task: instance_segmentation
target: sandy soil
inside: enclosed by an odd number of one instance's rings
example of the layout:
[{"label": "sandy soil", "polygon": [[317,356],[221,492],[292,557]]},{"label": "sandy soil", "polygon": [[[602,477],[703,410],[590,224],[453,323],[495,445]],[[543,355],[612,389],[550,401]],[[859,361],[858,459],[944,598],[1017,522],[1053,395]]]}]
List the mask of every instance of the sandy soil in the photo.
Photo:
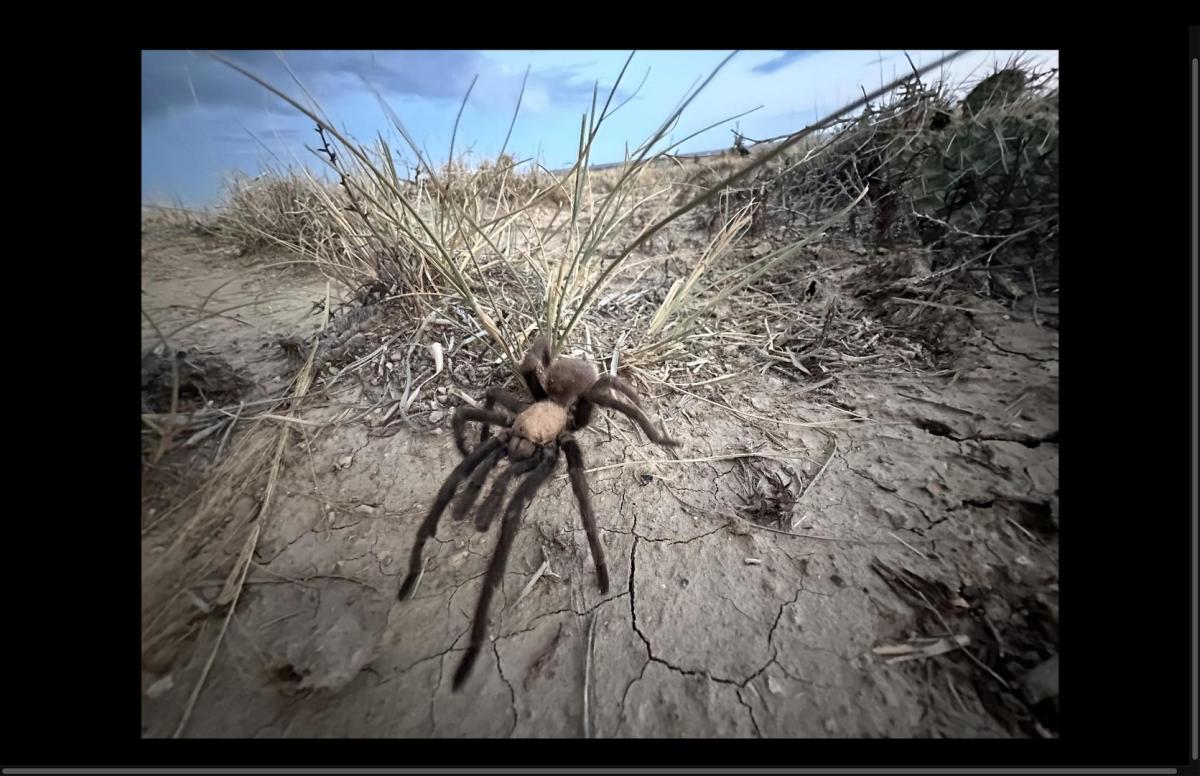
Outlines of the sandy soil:
[{"label": "sandy soil", "polygon": [[[771,374],[730,384],[724,399],[744,412],[773,422],[747,423],[689,396],[647,394],[646,404],[684,444],[678,457],[715,459],[657,467],[644,461],[667,458],[621,415],[601,417],[581,435],[612,582],[608,595],[599,595],[588,546],[563,466],[540,492],[525,516],[491,620],[492,641],[460,694],[449,689],[495,534],[444,518],[414,600],[396,598],[418,522],[458,458],[438,396],[426,411],[437,427],[376,439],[358,424],[308,436],[287,451],[278,492],[235,614],[184,734],[197,737],[583,736],[586,675],[589,732],[596,737],[1003,737],[1032,735],[1010,700],[996,697],[994,678],[962,649],[899,662],[875,650],[923,637],[969,634],[971,655],[999,651],[998,665],[1027,651],[1039,612],[1057,618],[1058,371],[1057,330],[980,298],[952,374],[896,380],[848,372],[838,382],[839,411]],[[143,301],[164,330],[194,319],[200,302],[229,312],[177,335],[186,348],[219,355],[262,387],[289,378],[291,369],[272,337],[314,330],[313,302],[325,296],[325,280],[288,268],[262,269],[187,231],[159,229],[144,236]],[[213,615],[192,647],[143,667],[143,734],[171,736],[208,657],[222,618]],[[200,449],[179,451],[146,473],[143,516],[174,499],[206,462]],[[940,626],[886,580],[880,568],[910,572],[940,591],[959,616]],[[772,482],[794,485],[781,522],[746,520],[736,510],[750,492],[771,492]],[[846,417],[846,410],[872,419],[825,434],[802,423]],[[739,451],[777,452],[779,441],[800,452],[792,461],[724,457]],[[147,325],[142,338],[148,350],[157,337]],[[196,595],[214,597],[221,579]]]}]

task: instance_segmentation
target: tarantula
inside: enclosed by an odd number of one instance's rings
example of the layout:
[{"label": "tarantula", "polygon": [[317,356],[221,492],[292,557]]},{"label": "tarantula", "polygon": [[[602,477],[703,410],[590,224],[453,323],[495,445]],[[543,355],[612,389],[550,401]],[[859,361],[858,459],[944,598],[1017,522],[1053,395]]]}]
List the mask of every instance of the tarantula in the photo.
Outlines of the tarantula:
[{"label": "tarantula", "polygon": [[[464,457],[443,483],[417,534],[411,554],[409,571],[400,588],[398,598],[404,600],[413,593],[420,572],[424,545],[435,534],[441,515],[454,497],[460,483],[466,482],[452,509],[453,518],[460,521],[476,502],[491,469],[506,455],[510,464],[495,479],[475,517],[475,528],[485,532],[497,513],[513,479],[524,476],[505,508],[500,535],[483,583],[472,624],[470,644],[453,678],[453,690],[458,690],[469,673],[486,639],[489,606],[496,587],[502,581],[509,553],[526,507],[556,467],[560,452],[565,453],[571,485],[579,506],[602,595],[610,589],[607,567],[590,500],[582,452],[573,434],[589,424],[595,406],[609,407],[633,418],[655,444],[671,447],[679,445],[653,426],[633,388],[614,375],[599,376],[591,362],[573,358],[552,358],[548,340],[540,336],[535,339],[517,370],[533,396],[531,402],[495,386],[487,391],[484,408],[463,406],[454,413],[452,424],[455,442]],[[483,423],[479,444],[471,451],[465,440],[466,424],[471,421]],[[491,436],[492,425],[501,427],[496,436]],[[614,388],[630,401],[610,393]]]}]

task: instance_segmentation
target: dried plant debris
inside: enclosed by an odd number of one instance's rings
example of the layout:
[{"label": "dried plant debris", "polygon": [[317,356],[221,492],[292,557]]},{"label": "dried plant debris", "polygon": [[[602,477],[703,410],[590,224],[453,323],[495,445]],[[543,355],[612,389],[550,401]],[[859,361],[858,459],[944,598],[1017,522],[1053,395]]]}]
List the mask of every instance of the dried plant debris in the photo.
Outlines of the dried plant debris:
[{"label": "dried plant debris", "polygon": [[[180,350],[175,352],[175,367],[178,371],[178,411],[184,411],[213,402],[219,404],[235,403],[253,383],[234,370],[225,359],[209,354]],[[153,413],[165,413],[171,410],[175,379],[171,356],[161,354],[155,350],[143,355],[141,369],[142,411]]]},{"label": "dried plant debris", "polygon": [[956,592],[943,582],[928,579],[906,568],[894,569],[876,558],[871,567],[888,585],[890,589],[919,612],[916,625],[929,636],[915,636],[902,644],[885,644],[875,647],[875,653],[888,658],[888,664],[944,655],[949,659],[961,651],[970,662],[955,662],[956,670],[972,672],[970,680],[984,708],[1013,733],[1038,737],[1058,734],[1058,615],[1056,583],[1038,584],[1039,592],[1030,594],[1031,585],[1021,585],[997,573],[994,587],[964,586]]},{"label": "dried plant debris", "polygon": [[[375,283],[359,288],[354,294],[350,302],[331,312],[330,322],[319,336],[317,355],[315,360],[316,372],[320,373],[330,366],[344,366],[364,354],[369,348],[371,332],[383,323],[382,319],[387,311],[388,287]],[[305,339],[295,336],[288,336],[277,340],[278,345],[292,361],[299,363],[307,357],[308,345]],[[314,313],[322,311],[314,304]]]},{"label": "dried plant debris", "polygon": [[873,653],[884,657],[887,664],[892,664],[920,659],[926,659],[949,653],[957,649],[968,646],[971,639],[965,635],[957,635],[951,638],[914,638],[900,644],[884,645],[874,648]]},{"label": "dried plant debris", "polygon": [[919,610],[926,609],[936,614],[954,608],[954,600],[959,597],[953,593],[948,586],[941,582],[928,580],[905,568],[900,568],[898,572],[877,558],[872,561],[871,567],[887,584],[891,590],[912,607]]},{"label": "dried plant debris", "polygon": [[779,527],[790,526],[799,491],[799,487],[794,469],[786,464],[767,458],[746,458],[738,460],[737,467],[740,482],[739,503],[735,508],[741,516],[760,525]]}]

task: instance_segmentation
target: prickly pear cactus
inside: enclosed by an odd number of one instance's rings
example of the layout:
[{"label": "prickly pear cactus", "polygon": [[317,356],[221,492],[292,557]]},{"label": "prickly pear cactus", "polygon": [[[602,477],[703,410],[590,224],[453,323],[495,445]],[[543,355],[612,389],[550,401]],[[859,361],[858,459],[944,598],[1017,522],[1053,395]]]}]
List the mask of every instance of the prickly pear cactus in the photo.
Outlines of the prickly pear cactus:
[{"label": "prickly pear cactus", "polygon": [[964,113],[968,116],[978,115],[985,107],[999,107],[1015,101],[1023,94],[1026,84],[1026,76],[1021,70],[1012,68],[1000,70],[977,84],[963,101]]},{"label": "prickly pear cactus", "polygon": [[1058,125],[1056,104],[1048,100],[1009,105],[1007,110],[978,113],[968,106],[987,102],[981,90],[991,82],[991,96],[1025,81],[1012,79],[995,81],[1009,71],[1002,71],[975,88],[964,101],[963,115],[928,133],[898,163],[906,166],[909,193],[914,211],[926,220],[937,219],[965,232],[1013,232],[1042,217],[1058,202]]}]

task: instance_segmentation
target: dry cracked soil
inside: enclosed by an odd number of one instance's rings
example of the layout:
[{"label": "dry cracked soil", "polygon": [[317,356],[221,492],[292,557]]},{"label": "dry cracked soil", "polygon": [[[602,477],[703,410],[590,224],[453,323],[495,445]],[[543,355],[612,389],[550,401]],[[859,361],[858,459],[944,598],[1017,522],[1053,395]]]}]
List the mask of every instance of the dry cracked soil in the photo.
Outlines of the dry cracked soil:
[{"label": "dry cracked soil", "polygon": [[[1010,676],[1012,694],[997,693],[993,667],[1020,651],[1035,599],[1057,615],[1058,381],[1057,331],[999,307],[973,318],[952,377],[879,378],[847,371],[838,381],[838,412],[770,373],[729,387],[723,398],[746,415],[718,412],[698,398],[650,391],[645,403],[683,443],[677,455],[691,464],[654,465],[667,457],[622,416],[606,414],[580,435],[612,584],[601,597],[571,486],[561,465],[528,509],[491,612],[490,641],[460,693],[449,688],[496,535],[444,518],[412,601],[396,600],[417,526],[446,475],[459,461],[444,412],[434,430],[371,438],[361,423],[307,436],[286,453],[274,508],[265,522],[243,593],[183,734],[194,737],[509,737],[947,737],[1011,737],[1054,732],[1013,722],[1023,714],[1011,698],[1036,692]],[[144,236],[143,299],[163,328],[188,321],[202,301],[229,312],[178,335],[188,347],[224,357],[234,370],[265,387],[288,378],[287,362],[269,338],[315,329],[312,303],[325,295],[325,280],[286,269],[257,269],[193,233],[164,229]],[[143,665],[143,736],[171,736],[204,669],[222,618],[214,615],[187,649]],[[746,497],[774,482],[795,486],[778,521],[745,516]],[[945,592],[950,619],[922,617],[922,603],[884,569]],[[163,509],[173,490],[149,475],[142,510]],[[730,457],[740,451],[771,453],[781,443],[799,452],[794,459]],[[851,412],[871,421],[817,430],[805,421],[845,418]],[[202,602],[222,585],[217,578],[193,591]],[[1011,674],[1025,677],[1033,655]]]}]

